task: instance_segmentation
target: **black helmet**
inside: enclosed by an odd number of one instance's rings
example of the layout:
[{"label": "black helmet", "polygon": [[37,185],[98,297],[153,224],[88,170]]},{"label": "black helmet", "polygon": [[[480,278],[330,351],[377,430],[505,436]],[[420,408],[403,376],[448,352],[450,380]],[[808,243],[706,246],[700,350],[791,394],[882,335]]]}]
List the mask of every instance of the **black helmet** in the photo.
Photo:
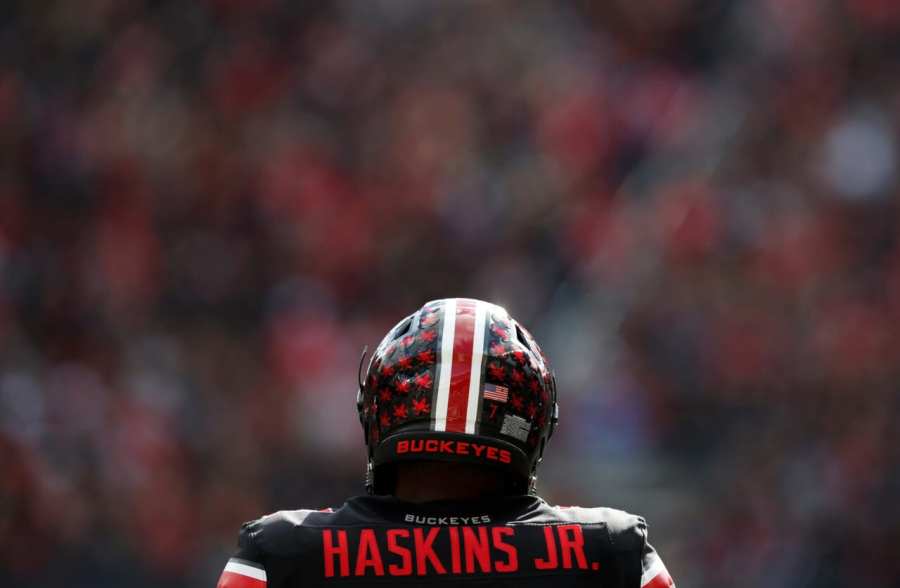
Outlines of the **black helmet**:
[{"label": "black helmet", "polygon": [[357,407],[368,448],[367,490],[378,495],[389,491],[386,467],[404,460],[430,460],[475,463],[495,467],[507,472],[511,492],[534,492],[536,468],[558,419],[555,379],[547,361],[533,337],[501,307],[479,300],[459,298],[431,301],[390,330],[374,352],[358,394]]}]

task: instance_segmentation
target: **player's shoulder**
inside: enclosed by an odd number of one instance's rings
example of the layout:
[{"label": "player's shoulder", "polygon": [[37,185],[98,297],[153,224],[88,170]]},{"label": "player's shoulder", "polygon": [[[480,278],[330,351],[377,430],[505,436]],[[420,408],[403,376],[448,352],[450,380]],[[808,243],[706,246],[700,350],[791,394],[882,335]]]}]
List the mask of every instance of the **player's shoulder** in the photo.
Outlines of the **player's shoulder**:
[{"label": "player's shoulder", "polygon": [[255,548],[271,555],[284,556],[293,555],[304,546],[304,529],[328,526],[337,515],[337,511],[331,508],[326,509],[302,509],[277,511],[247,522],[242,525],[240,532],[240,543],[252,544]]},{"label": "player's shoulder", "polygon": [[644,517],[620,509],[604,507],[560,506],[549,504],[545,502],[544,515],[561,524],[575,524],[589,528],[593,527],[604,532],[612,547],[622,550],[641,549],[646,541],[647,525]]}]

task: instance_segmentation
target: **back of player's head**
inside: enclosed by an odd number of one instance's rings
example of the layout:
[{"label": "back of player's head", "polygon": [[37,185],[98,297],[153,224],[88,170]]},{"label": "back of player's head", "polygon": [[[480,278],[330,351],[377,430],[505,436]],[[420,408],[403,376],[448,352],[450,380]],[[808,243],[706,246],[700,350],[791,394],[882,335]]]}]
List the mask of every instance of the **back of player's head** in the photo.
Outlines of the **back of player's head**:
[{"label": "back of player's head", "polygon": [[374,352],[358,394],[357,407],[368,448],[367,490],[379,494],[391,492],[391,467],[400,462],[421,460],[469,463],[496,468],[507,474],[510,493],[533,492],[537,465],[556,424],[558,412],[555,380],[547,360],[532,336],[501,307],[479,300],[459,298],[431,301],[391,329]]}]

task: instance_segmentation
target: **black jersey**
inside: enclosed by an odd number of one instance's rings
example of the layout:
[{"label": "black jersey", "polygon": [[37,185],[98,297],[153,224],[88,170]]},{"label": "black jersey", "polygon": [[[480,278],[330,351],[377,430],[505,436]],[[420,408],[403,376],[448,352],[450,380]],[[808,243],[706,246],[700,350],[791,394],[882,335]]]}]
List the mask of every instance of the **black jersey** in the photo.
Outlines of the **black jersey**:
[{"label": "black jersey", "polygon": [[352,497],[340,509],[281,511],[245,524],[240,533],[238,550],[225,567],[217,588],[289,588],[331,586],[413,586],[470,584],[479,586],[554,587],[580,586],[638,588],[673,588],[667,569],[648,542],[644,518],[611,508],[554,507],[534,495],[490,500],[412,503],[385,496]]}]

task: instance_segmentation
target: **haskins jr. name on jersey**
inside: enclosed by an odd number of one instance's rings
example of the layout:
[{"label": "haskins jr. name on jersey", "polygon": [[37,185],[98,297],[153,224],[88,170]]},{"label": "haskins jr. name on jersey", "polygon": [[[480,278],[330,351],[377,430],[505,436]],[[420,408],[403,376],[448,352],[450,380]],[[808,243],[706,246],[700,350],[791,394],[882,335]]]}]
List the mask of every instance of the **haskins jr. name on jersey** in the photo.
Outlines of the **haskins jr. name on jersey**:
[{"label": "haskins jr. name on jersey", "polygon": [[377,576],[412,576],[488,573],[513,573],[526,569],[543,571],[563,569],[599,570],[600,562],[589,562],[584,549],[584,538],[581,525],[576,524],[475,527],[468,525],[437,527],[364,528],[358,529],[325,529],[321,531],[325,578]]}]

